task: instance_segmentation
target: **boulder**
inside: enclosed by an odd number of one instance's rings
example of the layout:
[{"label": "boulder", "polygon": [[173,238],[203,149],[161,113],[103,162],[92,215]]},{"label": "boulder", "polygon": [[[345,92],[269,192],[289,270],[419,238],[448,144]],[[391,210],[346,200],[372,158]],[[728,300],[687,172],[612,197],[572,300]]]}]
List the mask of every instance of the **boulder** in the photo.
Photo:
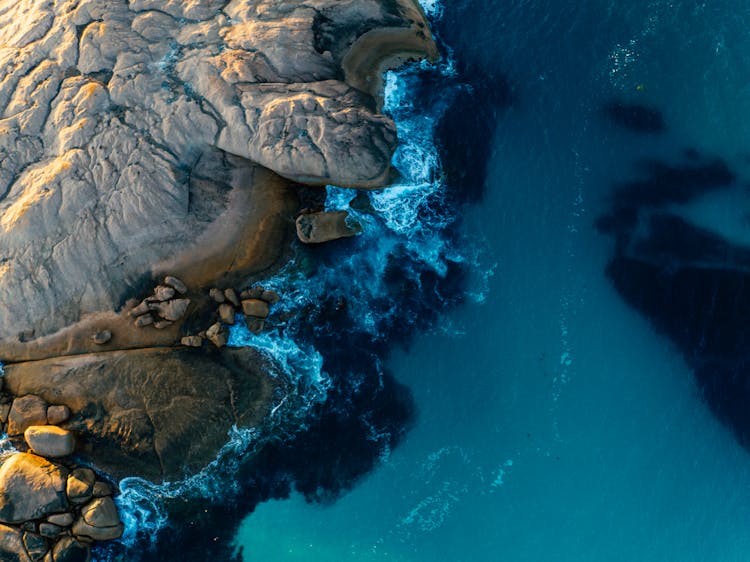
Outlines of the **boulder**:
[{"label": "boulder", "polygon": [[131,310],[130,313],[131,316],[136,317],[141,316],[147,314],[150,310],[148,302],[144,300]]},{"label": "boulder", "polygon": [[49,550],[46,539],[39,534],[27,531],[23,535],[23,541],[27,552],[31,559],[35,561],[41,560]]},{"label": "boulder", "polygon": [[169,320],[161,319],[163,320],[158,320],[153,323],[154,327],[158,330],[163,330],[168,328],[174,324],[174,322]]},{"label": "boulder", "polygon": [[12,436],[17,435],[21,435],[29,427],[33,425],[43,425],[47,424],[47,403],[40,397],[33,395],[27,395],[15,399],[12,404],[9,414],[8,421],[8,434]]},{"label": "boulder", "polygon": [[112,496],[113,494],[113,490],[111,485],[105,482],[101,481],[97,481],[94,485],[93,490],[93,496],[99,498],[99,497]]},{"label": "boulder", "polygon": [[119,538],[122,534],[124,528],[120,520],[115,504],[111,497],[95,498],[81,510],[81,517],[74,522],[72,529],[72,534],[77,537],[100,541],[113,540]]},{"label": "boulder", "polygon": [[154,318],[149,314],[145,314],[137,317],[134,323],[136,327],[141,328],[154,324]]},{"label": "boulder", "polygon": [[188,289],[186,285],[179,279],[173,276],[168,275],[164,279],[164,283],[169,286],[175,289],[179,294],[183,295],[187,293]]},{"label": "boulder", "polygon": [[185,314],[191,301],[188,299],[176,299],[168,301],[152,303],[149,305],[151,310],[157,314],[160,317],[167,321],[174,322],[182,318]]},{"label": "boulder", "polygon": [[348,221],[349,215],[348,211],[332,211],[330,212],[321,212],[305,214],[299,216],[296,221],[297,234],[300,241],[307,244],[315,244],[322,243],[343,238],[355,236],[361,232],[361,225],[350,225]]},{"label": "boulder", "polygon": [[58,425],[68,420],[70,416],[70,411],[68,407],[64,405],[50,405],[47,409],[47,423],[51,425]]},{"label": "boulder", "polygon": [[153,296],[151,300],[160,302],[169,300],[173,298],[175,294],[175,290],[173,287],[165,286],[160,285],[155,288]]},{"label": "boulder", "polygon": [[203,341],[202,337],[194,335],[189,336],[181,337],[181,344],[187,347],[198,348],[202,347]]},{"label": "boulder", "polygon": [[217,348],[221,348],[227,345],[228,341],[228,333],[225,327],[220,323],[218,322],[209,327],[209,328],[206,332],[206,336]]},{"label": "boulder", "polygon": [[269,304],[265,301],[260,299],[248,299],[242,301],[243,312],[247,316],[259,318],[264,318],[268,317],[270,310]]},{"label": "boulder", "polygon": [[94,473],[91,469],[83,468],[77,468],[68,477],[66,484],[66,493],[69,500],[72,504],[80,505],[89,501],[93,495],[93,489],[96,478]]},{"label": "boulder", "polygon": [[98,345],[103,345],[111,341],[112,337],[112,333],[107,330],[103,330],[91,336],[93,342]]},{"label": "boulder", "polygon": [[32,426],[26,429],[24,433],[24,439],[33,452],[41,456],[52,458],[64,457],[72,454],[75,449],[75,440],[74,435],[70,431],[54,425],[45,425],[43,426]]},{"label": "boulder", "polygon": [[15,528],[0,524],[0,559],[4,562],[33,562],[26,552],[21,531]]},{"label": "boulder", "polygon": [[240,307],[241,303],[236,291],[232,288],[224,289],[224,295],[227,301],[235,307]]},{"label": "boulder", "polygon": [[69,526],[73,523],[74,519],[74,515],[69,512],[64,513],[54,514],[47,517],[47,522],[61,527],[65,527]]},{"label": "boulder", "polygon": [[43,536],[49,538],[55,538],[59,536],[64,530],[64,528],[54,524],[48,522],[44,522],[39,524],[39,533]]},{"label": "boulder", "polygon": [[0,522],[13,524],[42,518],[52,513],[66,511],[68,504],[65,489],[65,483],[68,472],[65,468],[54,464],[41,457],[27,453],[15,453],[0,466]]},{"label": "boulder", "polygon": [[265,301],[272,305],[278,303],[280,300],[280,296],[275,291],[269,290],[264,290],[260,298]]},{"label": "boulder", "polygon": [[265,326],[265,320],[260,318],[252,317],[247,317],[246,322],[247,327],[250,332],[258,336],[263,330]]},{"label": "boulder", "polygon": [[3,424],[7,423],[11,407],[11,403],[9,401],[8,403],[0,404],[0,420]]},{"label": "boulder", "polygon": [[209,296],[218,304],[224,303],[226,299],[224,292],[217,288],[211,288],[209,292]]},{"label": "boulder", "polygon": [[53,549],[53,562],[90,562],[90,547],[86,544],[71,537],[62,537],[55,545]]},{"label": "boulder", "polygon": [[225,324],[232,325],[235,323],[235,310],[232,304],[224,303],[219,306],[218,311],[220,320]]}]

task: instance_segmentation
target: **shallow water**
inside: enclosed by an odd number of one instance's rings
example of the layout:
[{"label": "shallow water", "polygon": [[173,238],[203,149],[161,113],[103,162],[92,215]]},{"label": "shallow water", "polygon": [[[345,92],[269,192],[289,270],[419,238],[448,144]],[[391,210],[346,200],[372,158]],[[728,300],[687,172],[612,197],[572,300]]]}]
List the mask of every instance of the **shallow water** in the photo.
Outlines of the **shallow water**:
[{"label": "shallow water", "polygon": [[[605,274],[614,241],[594,228],[595,220],[608,211],[617,185],[643,177],[636,164],[644,158],[683,163],[686,148],[724,160],[737,178],[727,190],[689,203],[678,211],[690,221],[747,247],[750,231],[741,211],[749,171],[747,161],[750,70],[750,5],[734,2],[588,2],[580,6],[562,2],[469,0],[445,4],[437,30],[453,52],[462,81],[475,84],[476,103],[495,106],[495,137],[479,139],[490,146],[484,190],[468,184],[465,189],[484,197],[464,211],[462,230],[470,242],[485,249],[468,290],[486,294],[484,302],[468,302],[441,318],[432,330],[387,360],[396,378],[411,389],[417,409],[415,426],[373,473],[331,505],[309,504],[300,497],[261,504],[245,521],[237,539],[247,561],[386,560],[417,562],[423,560],[746,560],[750,549],[750,456],[706,405],[689,366],[675,345],[621,298]],[[660,134],[642,134],[624,129],[608,119],[602,108],[614,100],[643,104],[661,110],[667,130]],[[514,94],[509,108],[498,88],[486,87],[488,73],[508,80]]]}]

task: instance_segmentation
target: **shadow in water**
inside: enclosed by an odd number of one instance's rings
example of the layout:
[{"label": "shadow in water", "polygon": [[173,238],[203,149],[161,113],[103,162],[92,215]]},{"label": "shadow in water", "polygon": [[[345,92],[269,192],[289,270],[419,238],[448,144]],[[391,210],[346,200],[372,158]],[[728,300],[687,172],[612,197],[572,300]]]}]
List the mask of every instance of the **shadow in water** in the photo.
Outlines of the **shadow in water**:
[{"label": "shadow in water", "polygon": [[614,101],[604,105],[603,110],[605,115],[615,124],[620,127],[636,133],[646,134],[661,133],[666,131],[666,124],[662,114],[658,109],[651,107],[635,103],[630,103],[619,101]]}]

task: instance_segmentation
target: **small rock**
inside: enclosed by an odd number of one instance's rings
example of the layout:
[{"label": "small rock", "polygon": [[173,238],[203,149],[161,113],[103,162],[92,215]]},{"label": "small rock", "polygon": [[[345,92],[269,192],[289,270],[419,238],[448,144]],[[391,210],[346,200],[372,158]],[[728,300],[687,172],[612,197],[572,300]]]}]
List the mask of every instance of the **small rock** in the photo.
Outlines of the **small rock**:
[{"label": "small rock", "polygon": [[64,529],[57,525],[45,522],[39,525],[39,532],[42,536],[50,538],[54,538],[58,536],[62,533]]},{"label": "small rock", "polygon": [[54,514],[47,517],[47,522],[48,522],[61,527],[65,527],[69,526],[73,523],[74,519],[74,515],[69,512],[64,513]]},{"label": "small rock", "polygon": [[76,520],[72,528],[73,535],[77,537],[86,537],[96,541],[114,540],[120,537],[123,531],[123,526],[120,520],[115,504],[111,497],[95,498],[82,509],[80,518]]},{"label": "small rock", "polygon": [[26,429],[24,433],[24,438],[29,447],[37,454],[44,457],[53,458],[64,457],[72,454],[75,449],[75,440],[73,435],[70,431],[58,427],[54,425],[44,425],[42,426],[32,426]]},{"label": "small rock", "polygon": [[231,304],[225,303],[220,305],[218,309],[220,320],[224,323],[232,326],[235,322],[235,309]]},{"label": "small rock", "polygon": [[247,317],[246,322],[248,328],[251,333],[258,335],[262,332],[265,326],[265,320],[260,318],[252,317]]},{"label": "small rock", "polygon": [[248,295],[247,298],[252,299],[256,299],[261,298],[264,291],[264,287],[257,285],[246,291]]},{"label": "small rock", "polygon": [[90,500],[93,495],[93,488],[96,478],[92,470],[85,468],[80,468],[75,470],[68,476],[66,484],[66,494],[71,503],[78,505],[83,504]]},{"label": "small rock", "polygon": [[52,513],[66,511],[68,504],[65,493],[65,484],[68,473],[65,468],[52,463],[41,457],[27,453],[14,453],[0,467],[0,522],[14,524],[40,519]]},{"label": "small rock", "polygon": [[53,549],[53,562],[88,562],[90,559],[90,547],[72,537],[66,537],[60,539],[55,545]]},{"label": "small rock", "polygon": [[173,288],[179,293],[183,295],[187,293],[188,289],[186,285],[179,279],[173,276],[166,276],[164,279],[164,283],[169,286]]},{"label": "small rock", "polygon": [[94,483],[93,492],[93,496],[98,498],[100,497],[113,496],[113,491],[112,486],[106,482],[102,481],[98,481]]},{"label": "small rock", "polygon": [[270,312],[268,303],[266,301],[259,299],[248,299],[242,301],[243,312],[247,316],[251,316],[261,318],[267,318]]},{"label": "small rock", "polygon": [[44,537],[36,533],[30,532],[24,532],[23,539],[24,545],[28,554],[32,560],[37,561],[42,559],[49,549],[48,548],[47,542]]},{"label": "small rock", "polygon": [[174,297],[175,293],[175,289],[171,287],[159,285],[155,288],[153,298],[154,300],[162,302],[163,301],[167,301]]},{"label": "small rock", "polygon": [[91,336],[92,341],[98,345],[103,345],[109,342],[112,338],[112,333],[107,330],[103,330]]},{"label": "small rock", "polygon": [[15,399],[12,404],[8,417],[8,434],[12,436],[15,435],[21,435],[29,427],[35,425],[43,425],[47,424],[47,403],[39,397],[34,395],[26,395]]},{"label": "small rock", "polygon": [[162,330],[167,328],[173,325],[175,323],[174,322],[167,320],[159,320],[155,322],[154,323],[154,327],[159,330]]},{"label": "small rock", "polygon": [[272,305],[278,303],[280,300],[280,296],[275,291],[269,290],[264,290],[260,298],[265,301]]},{"label": "small rock", "polygon": [[154,324],[154,319],[150,314],[146,314],[137,317],[134,323],[136,327],[141,328]]},{"label": "small rock", "polygon": [[210,297],[216,302],[220,304],[225,302],[226,298],[224,294],[220,289],[216,288],[212,288],[209,292]]},{"label": "small rock", "polygon": [[68,420],[70,416],[70,409],[65,405],[50,405],[47,409],[47,423],[51,425],[58,425]]},{"label": "small rock", "polygon": [[156,312],[162,319],[173,322],[177,321],[184,316],[190,303],[190,299],[175,299],[170,301],[154,303],[150,305],[151,310]]},{"label": "small rock", "polygon": [[227,301],[229,301],[232,305],[236,307],[240,307],[241,303],[236,291],[232,288],[228,288],[224,290],[224,295]]},{"label": "small rock", "polygon": [[225,346],[228,342],[228,336],[227,332],[219,322],[217,322],[210,327],[206,332],[206,336],[216,347],[220,348]]},{"label": "small rock", "polygon": [[315,244],[322,243],[342,238],[355,236],[360,233],[362,229],[360,225],[352,225],[348,224],[349,213],[346,211],[333,211],[331,212],[319,212],[301,215],[297,218],[296,223],[297,234],[300,241],[307,244]]},{"label": "small rock", "polygon": [[148,313],[150,309],[149,308],[148,303],[144,300],[138,305],[130,311],[130,315],[134,317],[138,317]]},{"label": "small rock", "polygon": [[202,346],[203,340],[200,336],[190,335],[192,336],[186,336],[181,338],[181,345],[188,347],[199,348]]}]

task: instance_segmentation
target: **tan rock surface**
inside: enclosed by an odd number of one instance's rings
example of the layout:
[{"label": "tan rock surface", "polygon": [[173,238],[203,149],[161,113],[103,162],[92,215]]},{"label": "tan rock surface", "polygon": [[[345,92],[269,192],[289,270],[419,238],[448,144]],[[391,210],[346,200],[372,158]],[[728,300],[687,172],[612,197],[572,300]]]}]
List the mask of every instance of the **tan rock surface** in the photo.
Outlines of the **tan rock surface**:
[{"label": "tan rock surface", "polygon": [[64,511],[68,504],[65,493],[67,470],[33,454],[17,453],[4,461],[0,469],[0,523],[21,523],[25,521],[42,518],[48,514]]},{"label": "tan rock surface", "polygon": [[[263,258],[278,258],[279,232],[288,227],[287,184],[257,164],[293,181],[377,188],[385,182],[396,137],[393,122],[378,113],[369,77],[399,52],[393,33],[411,37],[403,46],[407,55],[436,53],[422,15],[413,0],[166,0],[54,0],[11,3],[0,12],[0,243],[0,356],[20,331],[43,337],[90,314],[117,310],[132,287],[147,274],[163,272],[162,266],[198,262],[197,277],[234,268],[239,253],[245,266],[257,272],[270,265]],[[167,271],[193,287],[188,266]],[[235,241],[255,237],[259,244],[238,248]],[[275,185],[270,195],[257,186],[266,180]]]},{"label": "tan rock surface", "polygon": [[197,470],[212,460],[226,442],[229,429],[234,425],[246,427],[258,424],[268,411],[274,380],[267,374],[272,368],[259,352],[249,349],[226,349],[208,354],[199,350],[181,349],[150,349],[93,354],[5,366],[5,376],[8,389],[15,394],[33,392],[70,408],[73,415],[64,426],[76,432],[80,446],[100,469],[116,477],[139,475],[156,480],[182,475],[184,469]]},{"label": "tan rock surface", "polygon": [[75,439],[71,431],[52,425],[44,426],[32,426],[26,429],[24,433],[24,439],[33,452],[41,456],[49,458],[55,458],[64,457],[72,454],[75,449]]}]

